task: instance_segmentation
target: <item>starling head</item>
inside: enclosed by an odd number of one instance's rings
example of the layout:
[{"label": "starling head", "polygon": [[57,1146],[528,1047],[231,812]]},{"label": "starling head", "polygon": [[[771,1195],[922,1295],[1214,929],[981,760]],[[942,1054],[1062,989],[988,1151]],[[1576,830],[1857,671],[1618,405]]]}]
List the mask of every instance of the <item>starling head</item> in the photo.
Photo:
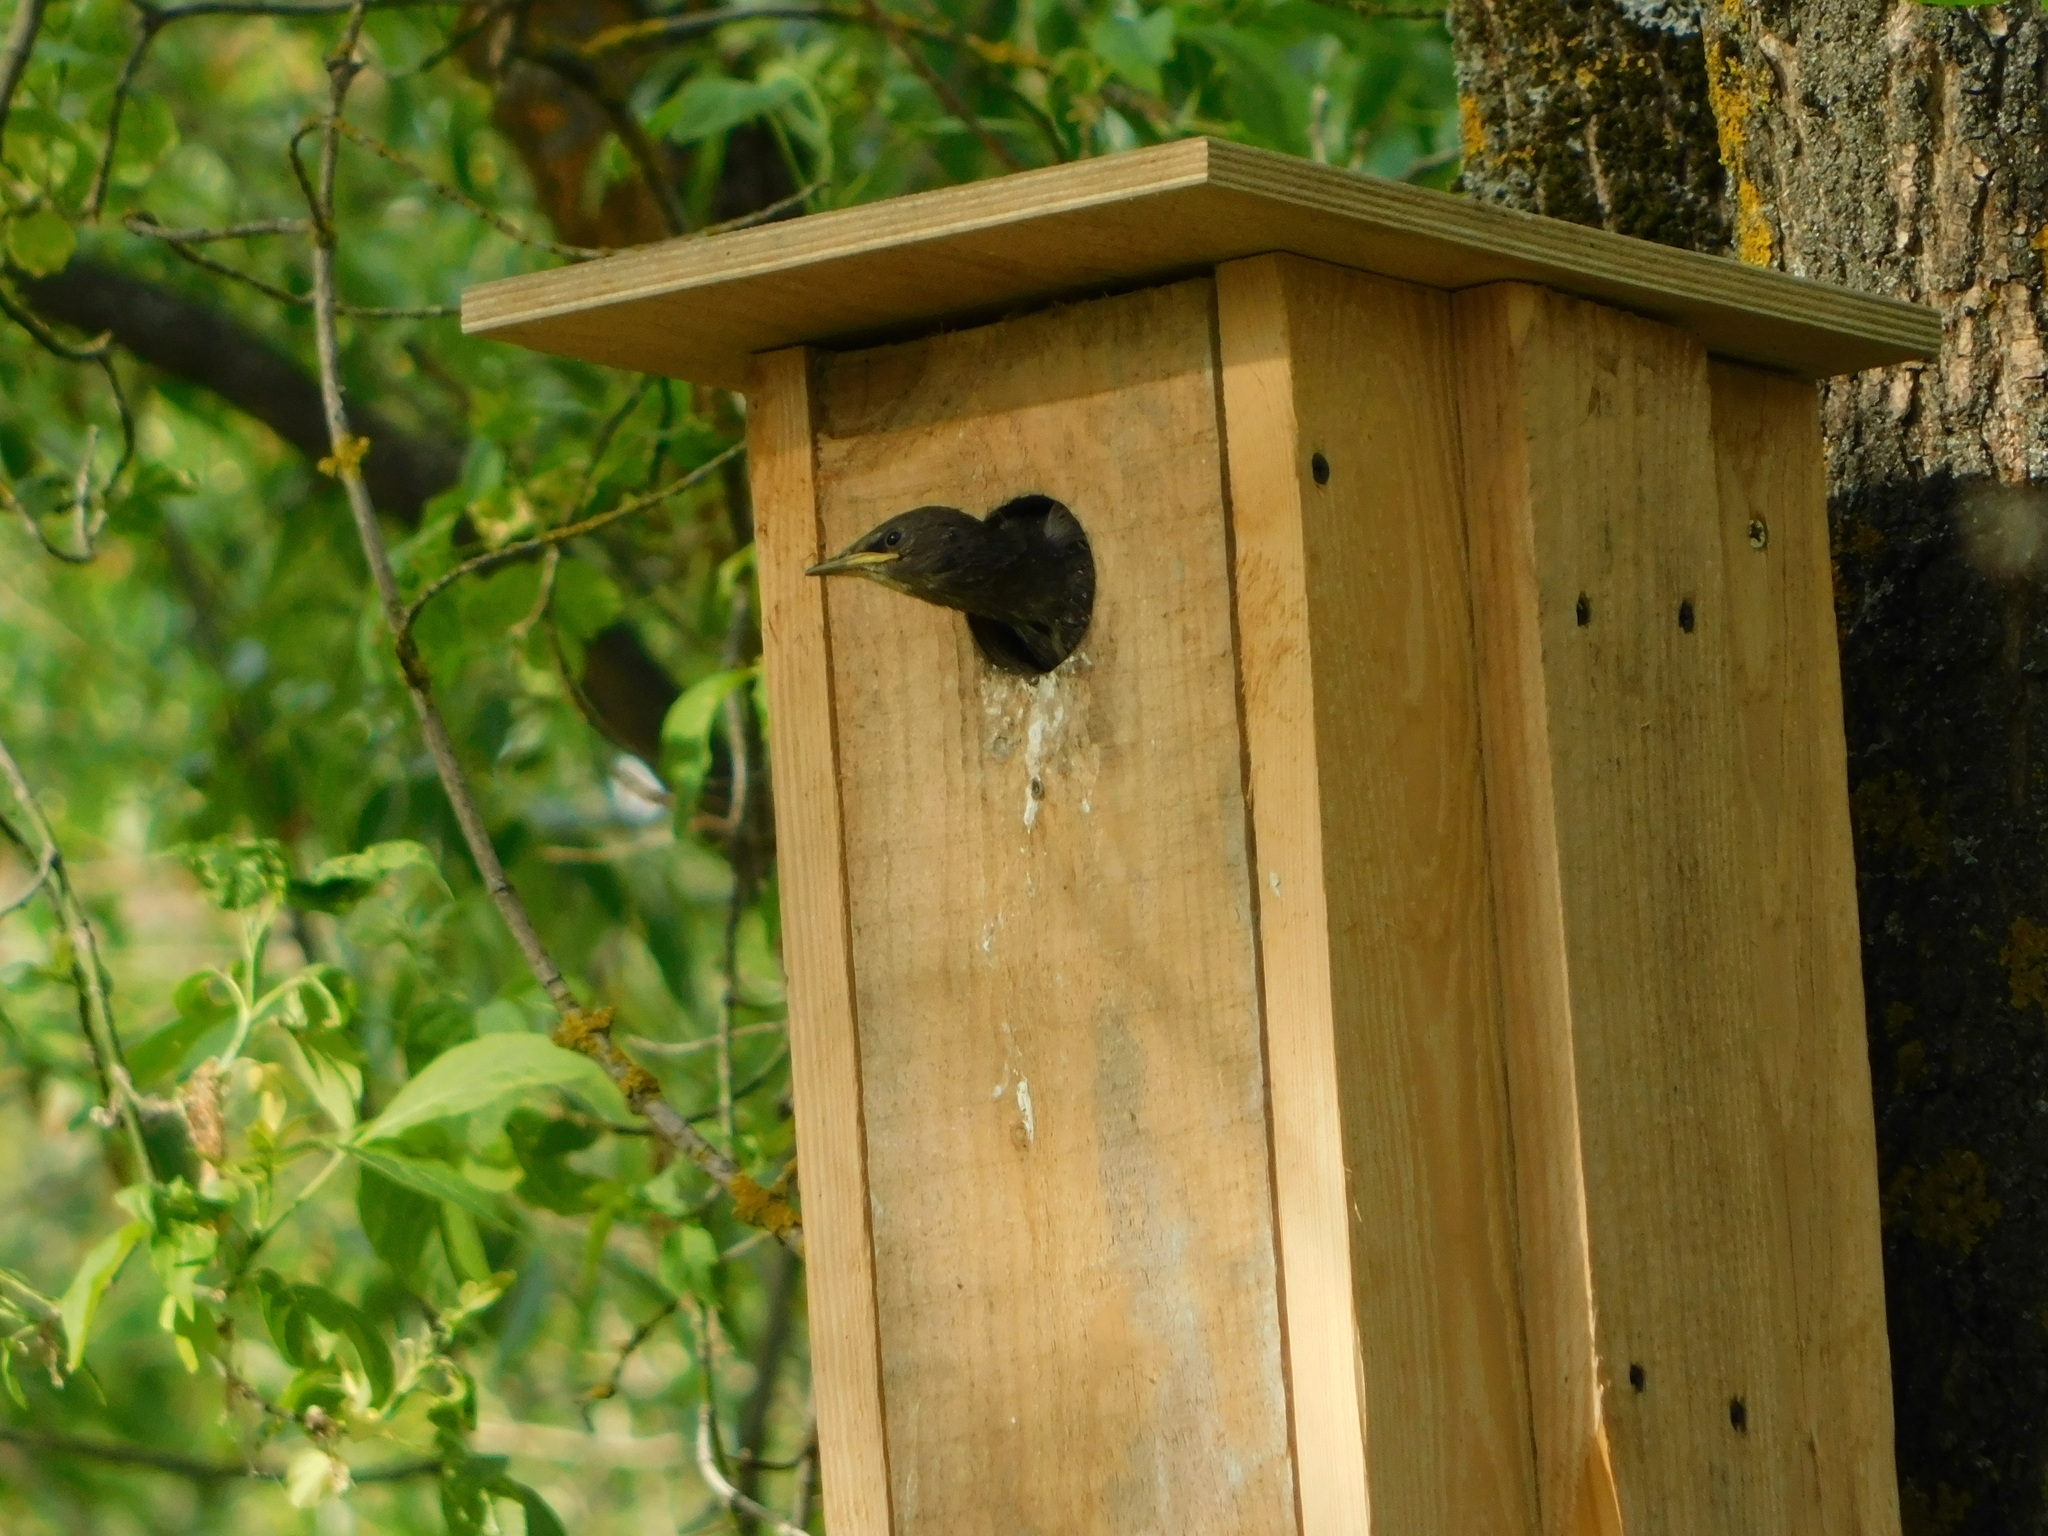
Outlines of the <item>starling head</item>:
[{"label": "starling head", "polygon": [[954,507],[931,505],[896,514],[859,538],[838,555],[809,568],[813,576],[858,575],[918,599],[965,613],[985,657],[1004,669],[1029,675],[1051,671],[1078,645],[1087,627],[1094,595],[1094,566],[1086,535],[1069,510],[1046,496],[1030,495],[1012,499],[982,520]]}]

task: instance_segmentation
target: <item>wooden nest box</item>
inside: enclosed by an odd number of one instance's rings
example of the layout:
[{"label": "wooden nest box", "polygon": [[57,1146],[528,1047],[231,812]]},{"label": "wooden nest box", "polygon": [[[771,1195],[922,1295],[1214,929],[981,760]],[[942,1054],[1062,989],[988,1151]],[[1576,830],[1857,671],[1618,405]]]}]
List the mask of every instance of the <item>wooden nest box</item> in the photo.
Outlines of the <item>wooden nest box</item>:
[{"label": "wooden nest box", "polygon": [[[472,290],[466,328],[545,351],[746,390],[773,746],[816,1400],[832,1536],[1759,1536],[1890,1536],[1898,1530],[1874,1157],[1816,379],[1932,351],[1938,321],[1916,307],[1199,139],[622,255]],[[898,510],[940,502],[981,514],[1024,492],[1064,502],[1091,540],[1098,595],[1080,650],[1036,680],[992,669],[955,613],[804,568]]]}]

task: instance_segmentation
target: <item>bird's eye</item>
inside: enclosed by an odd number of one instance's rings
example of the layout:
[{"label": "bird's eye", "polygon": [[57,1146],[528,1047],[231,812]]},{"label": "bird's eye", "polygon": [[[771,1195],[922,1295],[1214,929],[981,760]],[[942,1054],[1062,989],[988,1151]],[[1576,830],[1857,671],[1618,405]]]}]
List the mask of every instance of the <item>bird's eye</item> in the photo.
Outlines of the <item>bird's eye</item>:
[{"label": "bird's eye", "polygon": [[894,548],[901,544],[903,535],[901,530],[891,530],[881,541],[882,548]]}]

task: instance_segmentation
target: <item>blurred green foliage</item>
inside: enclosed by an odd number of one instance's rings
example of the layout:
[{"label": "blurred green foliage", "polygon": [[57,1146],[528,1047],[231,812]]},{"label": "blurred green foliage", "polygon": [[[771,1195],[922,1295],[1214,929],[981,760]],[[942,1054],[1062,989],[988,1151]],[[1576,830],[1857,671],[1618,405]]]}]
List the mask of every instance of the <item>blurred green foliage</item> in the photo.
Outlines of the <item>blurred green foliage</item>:
[{"label": "blurred green foliage", "polygon": [[[41,13],[0,140],[0,736],[32,784],[101,942],[149,1167],[103,1124],[70,939],[48,886],[0,923],[0,1523],[7,1532],[698,1530],[734,1523],[696,1471],[697,1411],[708,1395],[734,1477],[775,1509],[811,1506],[801,1274],[687,1163],[668,1158],[591,1064],[546,1042],[552,1016],[474,875],[409,706],[342,499],[311,459],[237,407],[203,363],[139,359],[117,333],[105,367],[67,357],[94,338],[37,320],[39,282],[94,265],[204,307],[221,329],[263,338],[313,377],[307,240],[292,231],[174,249],[128,221],[191,229],[305,217],[288,147],[324,104],[338,12],[245,2],[205,10],[60,0]],[[340,283],[355,306],[446,306],[468,284],[561,259],[504,227],[571,244],[658,178],[674,219],[694,229],[778,199],[812,211],[1199,132],[1443,186],[1455,175],[1455,109],[1441,21],[1313,0],[1197,0],[1143,10],[1129,0],[941,0],[665,12],[618,3],[577,32],[543,1],[372,8],[339,179]],[[618,1038],[658,1075],[664,1095],[765,1185],[793,1160],[747,517],[734,479],[715,477],[550,556],[456,584],[424,610],[416,634],[501,856],[581,998],[615,1010]],[[353,402],[446,458],[445,483],[386,527],[409,595],[469,556],[621,503],[711,458],[736,437],[744,409],[728,396],[462,341],[451,320],[428,317],[346,321],[341,369]],[[632,761],[593,727],[588,666],[624,633],[666,679],[657,763]],[[611,97],[600,142],[550,189],[509,122],[546,73],[555,90],[581,70]],[[0,782],[0,902],[31,886],[42,851],[27,812]],[[111,155],[107,123],[132,65]]]}]

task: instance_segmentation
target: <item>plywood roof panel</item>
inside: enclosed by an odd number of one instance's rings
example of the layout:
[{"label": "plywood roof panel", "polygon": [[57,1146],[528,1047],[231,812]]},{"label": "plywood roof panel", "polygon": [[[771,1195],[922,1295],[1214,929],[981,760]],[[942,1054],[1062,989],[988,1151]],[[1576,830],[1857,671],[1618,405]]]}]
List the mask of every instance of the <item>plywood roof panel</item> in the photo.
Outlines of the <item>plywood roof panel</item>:
[{"label": "plywood roof panel", "polygon": [[1923,307],[1531,215],[1218,140],[1192,139],[717,235],[668,241],[593,262],[482,284],[464,294],[464,329],[548,352],[655,374],[739,388],[751,354],[789,345],[861,342],[974,321],[1044,302],[1092,295],[1206,270],[1219,262],[1277,250],[1449,290],[1509,279],[1538,283],[1673,324],[1700,336],[1712,353],[1817,378],[1928,355],[1940,345],[1940,317]]}]

